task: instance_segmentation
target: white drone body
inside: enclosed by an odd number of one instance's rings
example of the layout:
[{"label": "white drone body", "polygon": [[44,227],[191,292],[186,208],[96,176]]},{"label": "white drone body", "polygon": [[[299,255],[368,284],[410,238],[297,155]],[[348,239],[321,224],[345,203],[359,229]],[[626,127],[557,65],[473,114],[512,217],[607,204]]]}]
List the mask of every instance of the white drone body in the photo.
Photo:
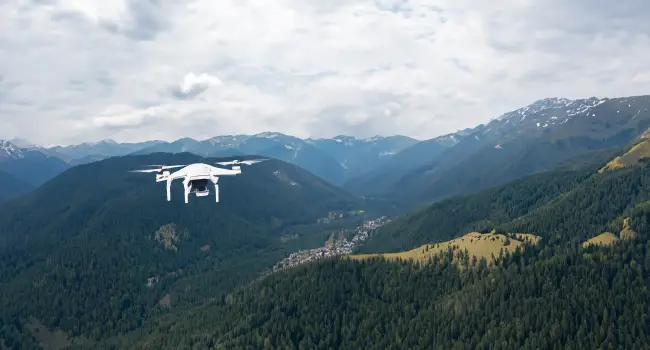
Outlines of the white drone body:
[{"label": "white drone body", "polygon": [[[218,182],[219,176],[224,176],[241,174],[241,170],[240,166],[234,166],[230,169],[216,167],[202,163],[196,163],[188,165],[153,165],[159,168],[140,170],[135,170],[132,172],[156,172],[156,182],[166,181],[167,200],[171,202],[171,184],[173,180],[184,178],[183,179],[185,203],[189,203],[189,194],[194,193],[197,197],[201,197],[209,195],[208,181],[212,182],[214,186],[216,202],[219,202],[219,187]],[[215,164],[224,165],[241,165],[239,164],[250,165],[267,159],[259,159],[257,160],[251,160],[241,161],[237,160],[225,162],[218,162]],[[167,169],[177,168],[181,169],[172,173]]]}]

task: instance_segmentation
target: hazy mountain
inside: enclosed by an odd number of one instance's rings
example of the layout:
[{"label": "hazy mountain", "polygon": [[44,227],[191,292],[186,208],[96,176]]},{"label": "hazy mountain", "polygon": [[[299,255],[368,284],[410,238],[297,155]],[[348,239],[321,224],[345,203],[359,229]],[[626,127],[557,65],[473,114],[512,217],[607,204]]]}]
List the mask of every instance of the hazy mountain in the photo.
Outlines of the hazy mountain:
[{"label": "hazy mountain", "polygon": [[218,156],[255,155],[276,158],[294,164],[334,184],[341,183],[345,177],[345,169],[329,155],[312,146],[301,139],[279,133],[272,133],[268,132],[254,135],[232,135],[218,136],[203,141],[199,141],[189,138],[183,138],[173,142],[160,144],[145,148],[133,154],[147,154],[157,152],[168,152],[172,153],[189,152],[205,157]]},{"label": "hazy mountain", "polygon": [[346,178],[351,178],[372,171],[387,162],[404,149],[417,143],[417,140],[404,136],[398,136],[384,137],[378,136],[362,139],[350,136],[340,135],[330,139],[307,139],[306,141],[321,150],[330,155],[346,169]]},{"label": "hazy mountain", "polygon": [[35,148],[40,147],[35,144],[27,140],[20,138],[14,138],[8,141],[9,142],[16,146],[20,148]]},{"label": "hazy mountain", "polygon": [[147,154],[157,152],[168,152],[172,153],[189,152],[203,156],[214,156],[257,155],[276,158],[297,165],[334,184],[341,184],[349,177],[372,169],[394,154],[417,141],[410,138],[401,136],[385,137],[375,137],[367,139],[358,139],[353,137],[339,136],[332,139],[309,139],[305,140],[280,133],[269,132],[252,135],[226,135],[213,137],[207,140],[199,141],[189,138],[183,138],[173,142],[159,144],[134,152],[134,154]]},{"label": "hazy mountain", "polygon": [[510,181],[535,172],[553,169],[571,159],[605,149],[612,149],[623,146],[644,132],[650,125],[650,96],[636,96],[636,97],[572,100],[557,98],[544,99],[522,108],[505,114],[489,123],[454,135],[458,142],[429,158],[427,162],[412,169],[401,170],[395,166],[392,182],[370,176],[355,180],[354,187],[346,183],[345,188],[358,188],[366,193],[408,197],[421,201],[429,201],[457,194],[468,193]]},{"label": "hazy mountain", "polygon": [[110,157],[130,154],[137,155],[156,153],[176,153],[189,152],[200,156],[213,157],[245,155],[257,155],[275,158],[297,165],[334,184],[341,184],[347,179],[370,171],[389,160],[393,155],[414,144],[418,141],[404,136],[379,137],[363,139],[341,135],[331,139],[302,139],[276,132],[266,132],[253,135],[223,135],[200,141],[188,137],[169,142],[155,140],[136,143],[120,143],[110,139],[97,142],[87,142],[75,145],[46,148],[34,145],[28,141],[17,139],[12,145],[18,149],[28,149],[59,158],[72,165],[85,164]]},{"label": "hazy mountain", "polygon": [[349,179],[342,186],[352,192],[369,196],[387,194],[386,189],[399,181],[404,175],[404,173],[417,168],[427,163],[437,155],[446,149],[458,143],[462,136],[451,134],[428,140],[418,142],[402,150],[381,162],[376,167]]},{"label": "hazy mountain", "polygon": [[26,148],[21,148],[6,140],[0,140],[0,170],[34,186],[37,186],[57,175],[71,166],[68,163],[57,157],[49,155],[38,147]]},{"label": "hazy mountain", "polygon": [[[6,326],[18,319],[25,326],[33,316],[49,327],[59,327],[71,334],[94,338],[115,335],[136,327],[145,319],[159,313],[157,303],[167,297],[173,305],[215,295],[251,278],[281,258],[286,251],[298,250],[310,242],[309,233],[294,234],[291,241],[282,240],[283,230],[292,225],[314,225],[331,210],[360,209],[361,202],[350,194],[293,165],[277,160],[271,160],[243,168],[242,175],[220,178],[220,203],[214,203],[214,197],[197,198],[193,195],[185,205],[180,181],[173,184],[172,202],[166,201],[164,184],[156,183],[153,174],[130,173],[146,164],[212,162],[225,159],[206,159],[186,153],[172,155],[159,153],[151,155],[116,157],[71,168],[30,193],[0,206],[0,286],[3,292],[0,301],[0,323]],[[327,238],[323,235],[316,238],[318,246]]]},{"label": "hazy mountain", "polygon": [[87,142],[77,145],[51,147],[48,149],[66,156],[72,162],[80,163],[75,159],[96,159],[109,157],[126,155],[135,152],[144,148],[163,143],[165,142],[156,140],[136,143],[119,143],[113,140],[108,139],[97,142]]}]

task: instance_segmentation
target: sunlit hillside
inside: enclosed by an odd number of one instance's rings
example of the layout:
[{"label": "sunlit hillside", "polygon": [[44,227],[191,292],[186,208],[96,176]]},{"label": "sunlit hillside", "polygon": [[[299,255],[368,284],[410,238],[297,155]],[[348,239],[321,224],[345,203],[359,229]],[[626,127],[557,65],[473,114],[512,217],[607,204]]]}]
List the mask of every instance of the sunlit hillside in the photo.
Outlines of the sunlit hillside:
[{"label": "sunlit hillside", "polygon": [[531,234],[518,233],[511,236],[509,235],[490,233],[483,234],[476,232],[471,232],[461,237],[451,240],[439,243],[427,244],[417,248],[408,251],[396,253],[372,254],[361,254],[349,256],[352,259],[361,260],[378,257],[383,257],[388,259],[411,260],[421,262],[427,261],[432,257],[440,253],[445,252],[451,249],[455,251],[467,251],[470,259],[477,258],[477,260],[484,258],[490,263],[503,252],[514,252],[518,247],[523,249],[526,245],[539,243],[541,237]]}]

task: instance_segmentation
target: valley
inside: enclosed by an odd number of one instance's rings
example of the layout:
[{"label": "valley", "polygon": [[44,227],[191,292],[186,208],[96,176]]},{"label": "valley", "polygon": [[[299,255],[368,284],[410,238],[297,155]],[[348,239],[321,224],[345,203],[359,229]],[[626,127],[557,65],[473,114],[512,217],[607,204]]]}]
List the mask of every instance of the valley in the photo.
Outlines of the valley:
[{"label": "valley", "polygon": [[[381,348],[479,347],[540,348],[571,344],[577,348],[621,347],[638,348],[650,343],[643,320],[647,312],[648,228],[650,213],[650,164],[646,161],[650,117],[645,110],[647,96],[605,99],[543,99],[494,119],[489,123],[425,141],[402,137],[303,139],[272,132],[249,135],[219,136],[206,140],[151,141],[124,144],[111,141],[45,149],[22,141],[19,146],[5,140],[0,158],[0,240],[0,348],[185,348],[362,348],[365,343]],[[189,203],[165,200],[164,187],[147,177],[128,172],[148,164],[181,164],[261,157],[271,159],[244,169],[240,178],[223,178],[220,203],[193,197]],[[172,186],[172,199],[182,198],[182,186]],[[508,324],[495,334],[493,324]],[[44,171],[30,177],[35,166]]]}]

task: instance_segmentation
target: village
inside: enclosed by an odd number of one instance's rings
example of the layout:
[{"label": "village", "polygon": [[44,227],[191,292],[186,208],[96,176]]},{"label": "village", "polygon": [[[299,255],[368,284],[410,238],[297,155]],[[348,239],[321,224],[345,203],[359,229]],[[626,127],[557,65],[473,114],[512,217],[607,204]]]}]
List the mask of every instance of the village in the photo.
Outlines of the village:
[{"label": "village", "polygon": [[297,266],[298,265],[315,261],[321,259],[351,254],[355,248],[361,245],[369,236],[370,232],[379,227],[387,223],[388,219],[384,216],[371,220],[366,220],[354,230],[354,235],[350,240],[346,239],[345,231],[340,231],[338,235],[332,233],[323,247],[316,248],[308,250],[303,250],[292,253],[273,267],[271,272],[275,272]]}]

